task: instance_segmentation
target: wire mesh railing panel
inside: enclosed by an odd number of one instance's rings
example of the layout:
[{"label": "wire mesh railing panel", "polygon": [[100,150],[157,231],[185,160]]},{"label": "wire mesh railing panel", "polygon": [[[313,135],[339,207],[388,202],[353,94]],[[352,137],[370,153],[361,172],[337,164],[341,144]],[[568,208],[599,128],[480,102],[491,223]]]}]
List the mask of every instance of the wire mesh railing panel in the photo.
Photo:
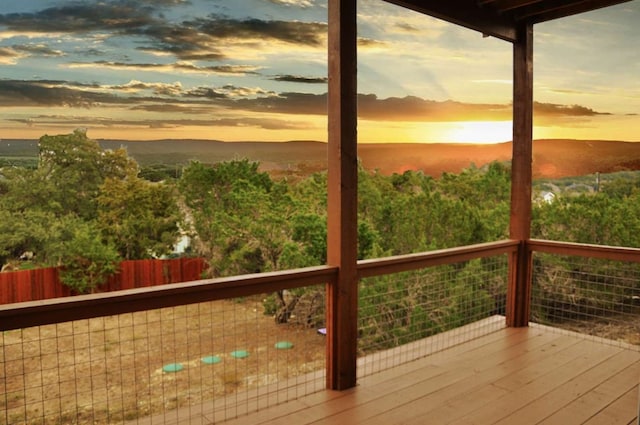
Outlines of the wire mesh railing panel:
[{"label": "wire mesh railing panel", "polygon": [[598,338],[605,342],[622,345],[632,344],[640,348],[640,264],[636,263],[572,256],[564,256],[535,252],[534,257],[531,308],[531,321],[537,323]]},{"label": "wire mesh railing panel", "polygon": [[270,304],[273,295],[210,302],[6,331],[0,334],[0,424],[72,424],[151,423],[213,423],[325,389],[325,338],[316,331],[324,321],[324,286],[296,289],[284,296],[298,306],[289,308],[278,325],[271,314],[265,315],[265,307],[280,310],[279,303]]},{"label": "wire mesh railing panel", "polygon": [[431,354],[460,343],[505,327],[504,318],[508,272],[507,256],[505,254],[469,261],[426,268],[419,270],[363,279],[360,283],[358,332],[359,336],[359,361],[358,376],[365,376]]}]

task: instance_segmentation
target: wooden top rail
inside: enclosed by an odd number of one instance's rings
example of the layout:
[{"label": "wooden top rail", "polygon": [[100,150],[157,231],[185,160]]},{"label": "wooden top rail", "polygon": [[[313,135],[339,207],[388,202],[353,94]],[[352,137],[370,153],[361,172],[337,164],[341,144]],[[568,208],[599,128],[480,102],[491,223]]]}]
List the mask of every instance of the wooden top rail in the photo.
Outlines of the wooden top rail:
[{"label": "wooden top rail", "polygon": [[576,256],[605,259],[619,261],[640,262],[640,249],[636,248],[610,246],[565,242],[531,239],[527,244],[529,251],[534,252],[541,252],[569,256]]},{"label": "wooden top rail", "polygon": [[212,279],[119,291],[29,302],[0,305],[0,331],[106,316],[196,303],[229,298],[241,297],[318,284],[333,283],[337,279],[338,267],[319,266],[300,269]]},{"label": "wooden top rail", "polygon": [[444,264],[449,264],[502,254],[514,252],[517,250],[519,243],[517,240],[504,240],[502,241],[492,242],[439,250],[421,253],[389,257],[381,259],[364,260],[358,261],[358,272],[360,278],[390,274]]}]

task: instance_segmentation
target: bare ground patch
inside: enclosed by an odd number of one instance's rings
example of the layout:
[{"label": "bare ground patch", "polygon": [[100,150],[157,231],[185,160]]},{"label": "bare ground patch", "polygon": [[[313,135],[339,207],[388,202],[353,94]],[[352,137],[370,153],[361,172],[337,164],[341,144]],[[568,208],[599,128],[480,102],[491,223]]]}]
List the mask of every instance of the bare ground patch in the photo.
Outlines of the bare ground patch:
[{"label": "bare ground patch", "polygon": [[600,337],[615,341],[621,342],[634,345],[640,345],[640,320],[631,321],[624,317],[617,320],[614,317],[613,320],[591,320],[573,321],[553,326],[561,327],[565,329],[583,334],[591,335]]},{"label": "bare ground patch", "polygon": [[[96,424],[117,423],[208,401],[291,378],[325,368],[325,340],[314,329],[286,324],[277,325],[272,317],[263,315],[261,299],[257,298],[235,301],[220,301],[36,327],[22,330],[3,332],[0,343],[0,408],[5,413],[0,418],[0,424]],[[292,342],[291,349],[276,349],[275,344],[282,341]],[[169,365],[179,365],[180,371],[172,372],[163,369]]]}]

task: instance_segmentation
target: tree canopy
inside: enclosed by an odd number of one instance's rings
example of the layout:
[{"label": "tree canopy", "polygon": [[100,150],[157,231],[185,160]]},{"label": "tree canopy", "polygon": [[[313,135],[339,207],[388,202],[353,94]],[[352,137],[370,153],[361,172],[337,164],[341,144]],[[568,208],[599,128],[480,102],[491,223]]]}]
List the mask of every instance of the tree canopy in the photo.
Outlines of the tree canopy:
[{"label": "tree canopy", "polygon": [[38,167],[34,169],[6,167],[0,170],[0,260],[2,264],[16,260],[26,252],[32,253],[32,263],[44,266],[63,266],[62,280],[80,292],[90,290],[116,269],[112,266],[121,259],[147,258],[170,253],[178,234],[181,217],[172,186],[161,182],[153,183],[138,177],[138,165],[124,149],[104,150],[83,131],[77,129],[73,134],[42,137],[39,141]]}]

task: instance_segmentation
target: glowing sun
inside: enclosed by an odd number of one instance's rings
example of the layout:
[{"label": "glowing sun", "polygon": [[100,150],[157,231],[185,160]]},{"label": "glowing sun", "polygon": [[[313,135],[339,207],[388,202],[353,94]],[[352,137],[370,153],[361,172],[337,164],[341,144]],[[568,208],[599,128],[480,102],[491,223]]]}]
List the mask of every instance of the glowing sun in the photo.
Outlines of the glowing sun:
[{"label": "glowing sun", "polygon": [[455,124],[454,128],[450,129],[447,134],[447,138],[452,141],[474,143],[482,143],[486,144],[493,143],[499,143],[512,140],[512,121],[463,121]]}]

